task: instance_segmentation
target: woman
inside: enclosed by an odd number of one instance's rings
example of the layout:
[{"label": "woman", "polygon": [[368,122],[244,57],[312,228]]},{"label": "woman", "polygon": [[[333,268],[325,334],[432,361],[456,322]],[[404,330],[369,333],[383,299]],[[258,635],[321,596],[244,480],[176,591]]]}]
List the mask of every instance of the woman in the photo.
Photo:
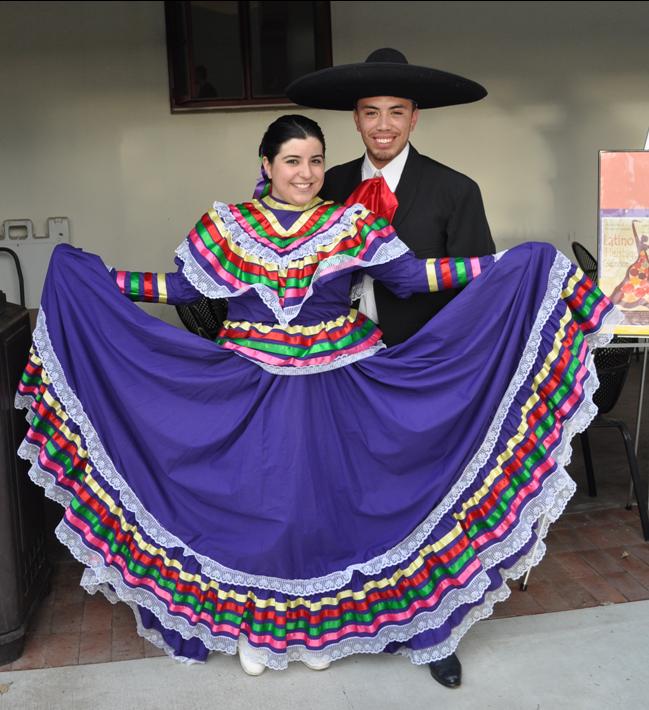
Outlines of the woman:
[{"label": "woman", "polygon": [[[316,669],[352,653],[398,652],[421,664],[451,655],[465,631],[509,594],[505,582],[540,561],[547,524],[559,515],[575,486],[564,470],[571,436],[591,421],[596,380],[586,341],[606,341],[600,326],[616,314],[608,299],[550,245],[525,245],[494,258],[417,260],[400,241],[388,223],[359,205],[344,207],[317,199],[324,175],[324,139],[317,124],[301,116],[283,116],[270,126],[260,146],[265,177],[254,200],[238,205],[215,204],[177,250],[179,271],[165,276],[106,270],[99,258],[66,246],[57,248],[49,270],[31,356],[16,403],[30,408],[31,427],[20,453],[32,460],[31,477],[67,509],[56,534],[87,567],[81,585],[131,605],[141,634],[179,660],[204,660],[211,649],[239,654],[245,671],[254,674],[299,660]],[[468,285],[453,302],[407,342],[385,349],[377,326],[349,306],[351,281],[365,272],[382,281],[398,295]],[[188,302],[202,295],[230,298],[229,314],[216,345],[153,319],[118,294],[118,289],[134,300]]]}]

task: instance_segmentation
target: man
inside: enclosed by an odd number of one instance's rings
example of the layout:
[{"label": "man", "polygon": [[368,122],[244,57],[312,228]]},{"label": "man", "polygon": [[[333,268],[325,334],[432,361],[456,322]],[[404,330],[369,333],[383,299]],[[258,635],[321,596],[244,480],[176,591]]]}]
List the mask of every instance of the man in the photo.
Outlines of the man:
[{"label": "man", "polygon": [[[339,202],[345,202],[361,182],[380,175],[397,198],[398,206],[391,220],[402,240],[421,258],[452,256],[482,256],[495,251],[478,185],[470,178],[417,152],[408,141],[416,126],[420,109],[472,102],[484,97],[487,91],[480,85],[462,77],[433,69],[411,65],[400,51],[386,48],[373,51],[364,63],[334,67],[306,75],[289,86],[286,94],[296,103],[317,108],[352,110],[355,124],[366,147],[365,156],[327,170],[321,196]],[[419,295],[400,300],[381,284],[365,277],[361,309],[380,325],[385,343],[390,346],[402,342],[418,330],[455,295],[452,291]],[[428,663],[433,677],[448,688],[461,685],[461,665],[456,655],[452,654],[441,660]],[[409,640],[408,646],[421,648],[426,646],[425,632]],[[385,650],[396,651],[399,644],[390,644]]]},{"label": "man", "polygon": [[[479,84],[452,74],[409,64],[403,54],[393,49],[380,49],[372,53],[363,64],[334,67],[310,74],[294,82],[287,90],[288,96],[297,103],[320,108],[352,109],[355,123],[366,147],[366,156],[328,170],[321,196],[343,203],[361,181],[373,177],[378,170],[398,200],[398,206],[392,222],[402,240],[421,258],[452,256],[481,256],[495,251],[478,186],[470,178],[417,152],[408,140],[415,128],[420,109],[470,102],[485,97],[486,91]],[[453,291],[415,296],[407,300],[398,299],[381,284],[374,283],[375,312],[371,298],[364,297],[361,308],[379,323],[387,346],[404,341],[419,329],[455,295]]]}]

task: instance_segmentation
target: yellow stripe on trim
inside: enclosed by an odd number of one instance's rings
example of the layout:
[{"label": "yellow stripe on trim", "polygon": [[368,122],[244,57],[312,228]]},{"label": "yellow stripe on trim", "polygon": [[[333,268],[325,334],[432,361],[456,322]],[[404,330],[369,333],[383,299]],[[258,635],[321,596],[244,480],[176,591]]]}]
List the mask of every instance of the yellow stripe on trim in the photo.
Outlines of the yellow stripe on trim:
[{"label": "yellow stripe on trim", "polygon": [[566,298],[574,294],[577,285],[584,275],[582,271],[578,267],[577,270],[570,278],[561,293],[561,298]]},{"label": "yellow stripe on trim", "polygon": [[312,326],[290,325],[275,324],[271,326],[259,322],[235,321],[225,320],[223,323],[223,328],[228,329],[235,328],[239,328],[243,330],[249,330],[254,329],[261,333],[266,334],[280,330],[288,334],[295,334],[308,336],[315,335],[342,326],[347,322],[354,322],[358,316],[358,311],[352,308],[349,314],[341,316],[335,320],[320,323]]},{"label": "yellow stripe on trim", "polygon": [[158,301],[161,303],[167,303],[168,293],[167,294],[166,275],[163,273],[157,273]]},{"label": "yellow stripe on trim", "polygon": [[38,367],[42,367],[42,361],[38,355],[34,346],[32,345],[30,348],[30,352],[28,358],[28,364],[31,360],[31,364],[32,364]]},{"label": "yellow stripe on trim", "polygon": [[[272,226],[276,231],[278,236],[289,239],[293,236],[295,231],[299,231],[312,216],[316,209],[320,208],[325,203],[319,198],[314,198],[305,208],[296,206],[295,211],[301,211],[302,213],[289,228],[285,229],[274,214],[258,200],[252,200],[251,203],[244,203],[233,205],[238,208],[252,206],[257,209]],[[268,197],[265,200],[277,206],[277,209],[285,209],[286,207]],[[332,201],[328,201],[329,205],[334,204]]]},{"label": "yellow stripe on trim", "polygon": [[439,287],[437,277],[435,269],[435,265],[436,259],[432,258],[426,260],[426,271],[428,282],[430,292],[439,292]]},{"label": "yellow stripe on trim", "polygon": [[[335,204],[330,200],[326,201],[316,195],[309,203],[303,206],[280,202],[274,199],[271,194],[263,198],[263,202],[269,207],[277,210],[302,212],[307,210],[311,210],[322,205],[329,204]],[[263,209],[264,205],[260,199],[254,199],[250,202],[261,211]],[[251,204],[249,203],[241,203],[244,204]]]}]

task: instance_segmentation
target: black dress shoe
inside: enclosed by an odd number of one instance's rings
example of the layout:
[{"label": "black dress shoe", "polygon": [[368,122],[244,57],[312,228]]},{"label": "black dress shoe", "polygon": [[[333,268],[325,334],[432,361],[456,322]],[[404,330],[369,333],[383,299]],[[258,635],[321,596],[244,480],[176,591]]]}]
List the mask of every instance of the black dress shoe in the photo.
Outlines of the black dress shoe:
[{"label": "black dress shoe", "polygon": [[441,684],[449,688],[455,688],[461,686],[461,681],[462,669],[461,664],[456,654],[453,654],[439,661],[433,661],[428,664],[432,677]]}]

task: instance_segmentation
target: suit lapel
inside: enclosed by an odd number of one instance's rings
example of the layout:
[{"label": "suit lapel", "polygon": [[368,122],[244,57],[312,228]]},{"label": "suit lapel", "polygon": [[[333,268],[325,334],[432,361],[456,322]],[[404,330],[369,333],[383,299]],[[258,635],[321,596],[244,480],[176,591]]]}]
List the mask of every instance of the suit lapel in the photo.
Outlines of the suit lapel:
[{"label": "suit lapel", "polygon": [[420,156],[411,144],[409,154],[395,193],[399,204],[392,223],[395,228],[397,229],[408,213],[414,203],[420,179],[421,170],[420,165]]},{"label": "suit lapel", "polygon": [[347,199],[362,181],[362,168],[364,156],[352,162],[348,171],[344,179],[345,183],[344,188],[345,199]]}]

